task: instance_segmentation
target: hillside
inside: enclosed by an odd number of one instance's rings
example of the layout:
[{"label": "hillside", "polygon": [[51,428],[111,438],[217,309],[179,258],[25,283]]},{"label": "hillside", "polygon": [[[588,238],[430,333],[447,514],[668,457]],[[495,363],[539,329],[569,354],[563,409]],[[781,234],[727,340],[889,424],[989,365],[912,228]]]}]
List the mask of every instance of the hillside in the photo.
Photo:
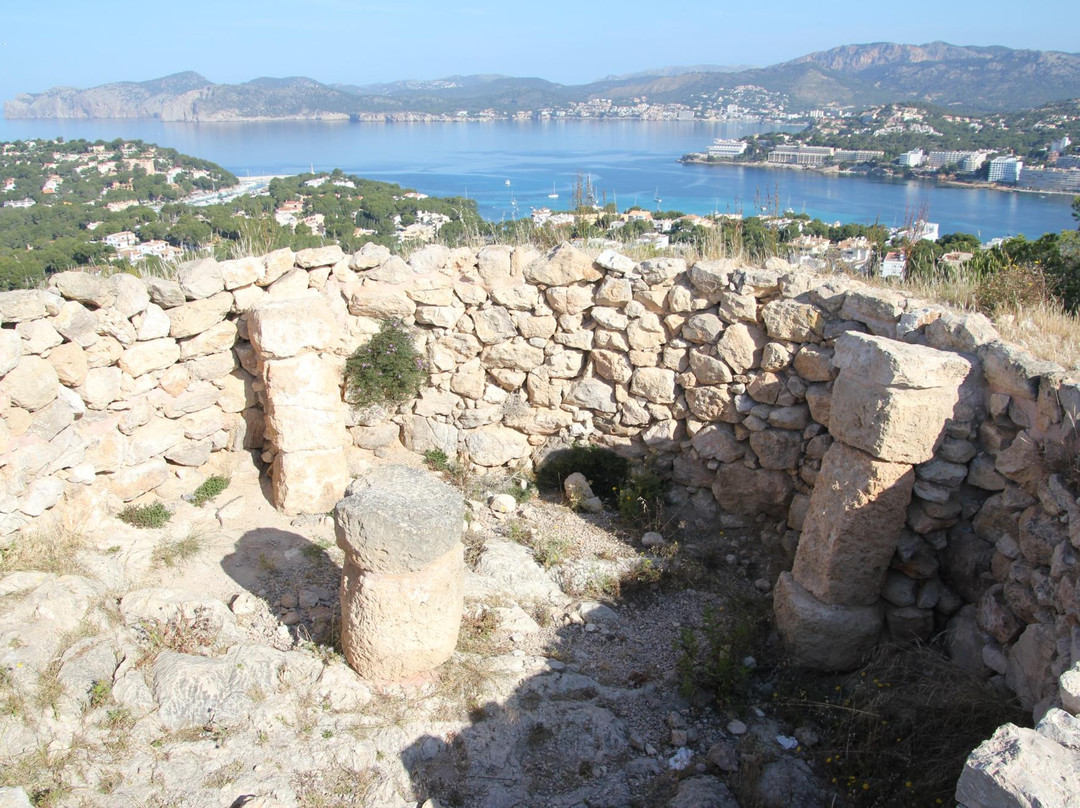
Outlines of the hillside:
[{"label": "hillside", "polygon": [[579,85],[562,85],[539,78],[497,75],[455,76],[423,81],[403,81],[374,85],[324,84],[308,77],[262,78],[240,84],[215,84],[193,71],[144,82],[121,82],[85,89],[58,87],[39,93],[23,93],[3,105],[6,118],[156,118],[173,121],[212,121],[282,119],[341,119],[351,116],[406,114],[444,116],[481,116],[527,114],[567,114],[583,118],[603,114],[590,105],[608,100],[631,107],[622,117],[654,117],[633,106],[641,103],[673,105],[672,118],[684,109],[703,119],[716,116],[738,88],[752,87],[772,96],[768,110],[803,111],[833,103],[848,107],[902,101],[921,101],[971,111],[1015,111],[1080,96],[1080,54],[987,47],[963,47],[938,42],[920,46],[886,43],[842,46],[769,67],[733,71],[717,68],[665,68]]}]

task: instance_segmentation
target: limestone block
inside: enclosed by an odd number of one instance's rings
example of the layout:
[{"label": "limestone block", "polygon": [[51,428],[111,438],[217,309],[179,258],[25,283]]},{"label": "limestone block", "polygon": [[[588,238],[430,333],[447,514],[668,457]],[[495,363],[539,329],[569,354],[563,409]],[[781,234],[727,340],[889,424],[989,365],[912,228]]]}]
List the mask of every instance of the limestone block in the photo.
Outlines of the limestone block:
[{"label": "limestone block", "polygon": [[125,346],[130,345],[136,341],[137,335],[136,329],[129,320],[113,307],[97,312],[98,326],[98,333],[104,336],[112,337]]},{"label": "limestone block", "polygon": [[545,300],[555,314],[564,315],[575,315],[580,314],[589,309],[594,303],[592,286],[573,286],[571,287],[549,287],[545,292]]},{"label": "limestone block", "polygon": [[123,371],[117,367],[98,367],[89,369],[82,384],[76,391],[82,398],[88,408],[96,410],[103,410],[120,396]]},{"label": "limestone block", "polygon": [[827,382],[832,380],[838,372],[833,363],[833,349],[825,346],[813,345],[803,345],[795,356],[793,362],[796,371],[806,380],[812,382]]},{"label": "limestone block", "polygon": [[661,404],[669,404],[674,403],[676,396],[675,372],[669,369],[648,367],[641,367],[634,371],[629,391],[634,395],[639,395],[654,403]]},{"label": "limestone block", "polygon": [[961,356],[920,345],[897,342],[889,339],[851,332],[847,332],[837,339],[833,363],[839,369],[846,370],[870,383],[881,386],[908,389],[921,389],[940,388],[957,389],[972,371],[972,363]]},{"label": "limestone block", "polygon": [[201,298],[167,310],[170,321],[170,336],[177,338],[191,337],[200,334],[223,320],[233,307],[233,296],[230,292],[221,291],[205,299]]},{"label": "limestone block", "polygon": [[340,498],[348,484],[349,478],[345,452],[340,447],[329,450],[287,452],[276,455],[271,469],[275,507],[286,514],[313,513],[324,513],[330,510]]},{"label": "limestone block", "polygon": [[294,262],[295,266],[305,269],[334,265],[346,257],[339,245],[334,244],[323,247],[303,249],[295,254]]},{"label": "limestone block", "polygon": [[820,341],[824,326],[824,319],[820,311],[811,305],[783,299],[773,301],[765,305],[760,312],[769,337],[800,343]]},{"label": "limestone block", "polygon": [[627,327],[626,334],[630,347],[636,351],[645,351],[659,348],[667,343],[667,336],[662,322],[658,316],[651,312],[645,312],[638,318],[631,321]]},{"label": "limestone block", "polygon": [[471,461],[478,465],[488,467],[499,467],[528,456],[530,449],[527,438],[516,430],[498,426],[488,426],[465,432],[463,440]]},{"label": "limestone block", "polygon": [[97,316],[77,301],[68,301],[62,305],[58,314],[53,318],[52,323],[56,330],[67,339],[88,348],[99,340]]},{"label": "limestone block", "polygon": [[163,369],[177,362],[180,357],[180,348],[176,341],[170,338],[163,338],[134,344],[123,351],[117,362],[120,368],[129,375],[136,378],[152,371]]},{"label": "limestone block", "polygon": [[733,429],[730,425],[722,423],[707,424],[695,433],[691,440],[691,445],[701,458],[708,459],[715,459],[722,463],[732,463],[744,456],[745,452],[745,445],[741,443],[735,438]]},{"label": "limestone block", "polygon": [[41,318],[46,316],[45,293],[35,290],[14,290],[0,293],[0,323],[18,323]]},{"label": "limestone block", "polygon": [[290,300],[307,297],[312,273],[300,268],[292,268],[283,274],[267,288],[267,298],[274,300]]},{"label": "limestone block", "polygon": [[376,244],[372,242],[368,242],[357,252],[352,255],[349,260],[349,265],[351,269],[360,271],[375,268],[392,256],[389,249],[384,246]]},{"label": "limestone block", "polygon": [[835,441],[824,456],[818,482],[812,493],[793,569],[795,579],[819,600],[833,604],[866,606],[877,602],[885,575],[903,527],[915,477],[911,466],[878,460],[863,452]]},{"label": "limestone block", "polygon": [[729,323],[742,322],[757,324],[757,299],[752,295],[744,295],[731,291],[725,291],[715,296],[717,300],[718,312],[721,319]]},{"label": "limestone block", "polygon": [[49,276],[49,288],[69,300],[73,300],[99,308],[111,305],[115,298],[115,293],[106,279],[86,273],[77,271],[65,271]]},{"label": "limestone block", "polygon": [[792,664],[823,670],[849,670],[856,666],[864,654],[876,644],[883,622],[881,610],[877,604],[866,606],[845,606],[821,602],[799,584],[791,573],[785,572],[779,576],[774,592],[774,610],[777,628]]},{"label": "limestone block", "polygon": [[748,370],[759,365],[764,347],[768,340],[758,327],[739,322],[727,327],[716,346],[717,357],[726,363],[736,373],[744,373]]},{"label": "limestone block", "polygon": [[873,334],[893,338],[896,334],[896,323],[904,311],[907,300],[899,293],[889,290],[862,287],[851,289],[844,298],[839,314],[842,319],[859,321],[867,326]]},{"label": "limestone block", "polygon": [[150,297],[145,280],[126,273],[122,272],[110,277],[107,281],[115,297],[111,305],[124,319],[129,319],[144,311],[150,303]]},{"label": "limestone block", "polygon": [[1048,697],[1057,694],[1057,681],[1050,669],[1050,664],[1056,654],[1055,635],[1052,627],[1039,624],[1031,624],[1026,627],[1008,653],[1008,661],[1006,673],[1006,682],[1025,708],[1031,709]]},{"label": "limestone block", "polygon": [[177,280],[181,289],[187,298],[193,300],[203,300],[224,291],[224,281],[221,265],[212,258],[204,258],[180,264],[177,274]]},{"label": "limestone block", "polygon": [[505,368],[527,372],[533,370],[543,364],[545,358],[543,349],[532,346],[523,341],[506,341],[484,348],[480,359],[486,368]]},{"label": "limestone block", "polygon": [[409,297],[404,290],[387,284],[374,283],[353,287],[349,300],[349,312],[354,315],[385,319],[390,318],[405,319],[413,316],[416,310],[416,304]]},{"label": "limestone block", "polygon": [[[614,390],[611,385],[597,378],[586,378],[573,384],[563,399],[563,405],[589,409],[605,413],[614,413],[617,409]],[[529,374],[531,378],[535,374]]]},{"label": "limestone block", "polygon": [[629,382],[634,371],[625,353],[606,350],[593,350],[590,354],[595,372],[601,377],[610,381],[622,384]]},{"label": "limestone block", "polygon": [[712,296],[727,290],[732,275],[735,269],[735,261],[727,259],[709,260],[695,262],[689,271],[689,278],[694,287],[703,295]]},{"label": "limestone block", "polygon": [[52,364],[38,356],[22,356],[18,364],[6,374],[0,382],[0,398],[6,397],[16,406],[32,411],[43,408],[58,396],[60,381],[57,373]]},{"label": "limestone block", "polygon": [[830,433],[836,438],[884,460],[907,463],[921,463],[931,459],[937,444],[943,435],[945,422],[951,415],[958,399],[956,387],[923,389],[886,387],[844,370],[834,384],[828,422]]},{"label": "limestone block", "polygon": [[458,451],[459,431],[455,426],[415,415],[406,415],[402,423],[402,443],[408,450],[421,454],[430,450],[441,450],[451,457],[457,456]]},{"label": "limestone block", "polygon": [[724,421],[730,423],[736,423],[742,420],[742,416],[738,411],[736,403],[736,396],[726,387],[696,387],[685,391],[687,404],[693,414],[698,418],[704,421]]},{"label": "limestone block", "polygon": [[22,352],[28,354],[43,354],[62,343],[64,339],[46,318],[17,324],[15,331],[7,333],[16,333],[22,340]]},{"label": "limestone block", "polygon": [[797,467],[802,447],[802,436],[800,432],[784,429],[765,429],[767,430],[751,433],[749,443],[761,466],[767,469],[791,469]]},{"label": "limestone block", "polygon": [[187,360],[230,350],[236,342],[237,336],[237,327],[235,323],[230,321],[222,321],[212,326],[205,331],[191,338],[180,342],[180,359]]},{"label": "limestone block", "polygon": [[130,462],[136,464],[144,462],[153,457],[160,455],[184,439],[184,428],[179,422],[166,418],[154,418],[146,424],[135,429],[129,437],[128,457]]},{"label": "limestone block", "polygon": [[497,306],[473,313],[473,320],[475,332],[480,341],[486,345],[498,343],[511,338],[517,335],[517,330],[509,312],[503,307]]},{"label": "limestone block", "polygon": [[722,361],[706,354],[699,350],[690,350],[688,358],[690,368],[699,383],[705,385],[730,383],[734,378],[730,368]]},{"label": "limestone block", "polygon": [[171,321],[163,308],[154,303],[149,303],[144,311],[134,317],[132,322],[136,329],[136,338],[139,342],[168,337],[171,327]]},{"label": "limestone block", "polygon": [[151,301],[162,309],[170,309],[184,304],[186,300],[185,294],[176,281],[161,278],[151,277],[145,280]]},{"label": "limestone block", "polygon": [[250,340],[263,357],[274,359],[288,358],[312,350],[324,350],[332,348],[340,338],[340,327],[329,308],[317,296],[292,300],[268,300],[250,312],[248,328]]},{"label": "limestone block", "polygon": [[644,281],[651,286],[664,285],[669,283],[686,272],[686,264],[685,259],[679,258],[662,257],[644,260],[639,265],[639,270]]},{"label": "limestone block", "polygon": [[[633,293],[630,281],[624,278],[612,277],[606,277],[598,288],[595,297],[595,301],[598,306],[620,307],[633,300]],[[632,268],[634,263],[629,259],[624,259],[630,262]],[[600,264],[599,256],[596,263]],[[605,267],[610,269],[613,267]]]},{"label": "limestone block", "polygon": [[89,370],[85,350],[76,343],[66,343],[55,348],[47,357],[49,362],[56,371],[59,379],[62,384],[72,387],[77,387],[83,383]]},{"label": "limestone block", "polygon": [[712,487],[713,494],[722,509],[726,512],[749,516],[767,514],[779,519],[786,516],[793,492],[793,485],[790,476],[782,471],[762,468],[749,469],[739,464],[725,464],[720,467]]},{"label": "limestone block", "polygon": [[599,280],[602,276],[595,266],[590,255],[564,242],[541,258],[537,259],[524,268],[524,277],[530,283],[536,283],[551,286],[566,286],[583,281],[589,282]]},{"label": "limestone block", "polygon": [[362,677],[379,680],[401,680],[435,668],[450,657],[456,644],[463,603],[464,581],[463,547],[460,541],[464,517],[464,503],[461,494],[429,473],[400,466],[389,466],[366,478],[358,478],[335,508],[335,534],[345,556],[341,591],[342,613],[342,646],[348,662]]},{"label": "limestone block", "polygon": [[408,263],[416,274],[424,274],[443,270],[449,262],[451,257],[451,250],[444,245],[436,244],[429,244],[412,253],[409,258]]},{"label": "limestone block", "polygon": [[1059,693],[1063,708],[1075,716],[1080,717],[1080,662],[1076,662],[1070,670],[1063,672],[1059,678]]},{"label": "limestone block", "polygon": [[709,344],[715,342],[723,329],[723,323],[717,315],[705,313],[706,314],[696,314],[690,317],[682,329],[682,337],[689,342]]},{"label": "limestone block", "polygon": [[0,379],[18,364],[22,354],[22,341],[16,331],[12,329],[0,329]]},{"label": "limestone block", "polygon": [[1076,794],[1080,794],[1080,754],[1045,737],[1033,730],[1006,723],[999,728],[968,757],[958,782],[955,794],[956,801],[969,808],[1010,808],[1014,806],[1038,806],[1042,808],[1068,808],[1075,805]]},{"label": "limestone block", "polygon": [[[637,265],[634,260],[611,249],[606,249],[598,255],[595,262],[598,266],[620,275],[624,275],[634,271]],[[623,280],[619,278],[615,280]]]}]

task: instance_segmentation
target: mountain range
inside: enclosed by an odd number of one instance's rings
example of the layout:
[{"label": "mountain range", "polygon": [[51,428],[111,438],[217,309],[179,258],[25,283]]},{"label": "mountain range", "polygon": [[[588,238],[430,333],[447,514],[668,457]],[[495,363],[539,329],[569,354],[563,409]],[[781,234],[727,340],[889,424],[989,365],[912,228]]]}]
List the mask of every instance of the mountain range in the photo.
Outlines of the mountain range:
[{"label": "mountain range", "polygon": [[207,121],[297,119],[330,120],[365,114],[396,116],[494,112],[508,114],[606,98],[618,103],[646,97],[650,103],[700,104],[702,98],[716,97],[736,88],[751,86],[786,96],[788,110],[806,110],[832,103],[855,106],[900,101],[926,102],[966,112],[1015,111],[1080,96],[1080,54],[992,47],[959,46],[936,42],[924,45],[881,43],[842,46],[764,68],[723,67],[714,65],[663,68],[576,85],[563,85],[536,78],[495,75],[452,76],[428,81],[403,81],[371,85],[325,84],[307,77],[261,78],[239,84],[215,84],[196,72],[186,72],[148,81],[111,83],[87,89],[56,87],[40,93],[23,93],[3,105],[6,118],[155,118],[174,121]]}]

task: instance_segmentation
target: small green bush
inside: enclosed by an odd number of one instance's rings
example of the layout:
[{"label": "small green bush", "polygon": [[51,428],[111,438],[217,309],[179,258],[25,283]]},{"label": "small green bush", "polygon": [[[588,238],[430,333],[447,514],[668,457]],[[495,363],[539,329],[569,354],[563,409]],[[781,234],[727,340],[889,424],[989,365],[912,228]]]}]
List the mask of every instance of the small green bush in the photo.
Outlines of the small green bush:
[{"label": "small green bush", "polygon": [[147,529],[160,528],[170,520],[172,515],[160,501],[151,504],[125,507],[118,515],[119,520],[135,527]]},{"label": "small green bush", "polygon": [[229,477],[216,475],[210,477],[196,489],[192,496],[191,502],[198,507],[213,499],[227,489],[231,481]]},{"label": "small green bush", "polygon": [[384,320],[379,330],[366,345],[360,346],[346,362],[345,375],[348,402],[357,407],[363,407],[379,404],[397,404],[415,397],[428,378],[428,364],[416,350],[412,337],[399,320]]},{"label": "small green bush", "polygon": [[450,468],[449,456],[441,449],[431,449],[424,452],[423,458],[426,465],[431,469],[435,471],[448,471]]},{"label": "small green bush", "polygon": [[637,467],[632,470],[618,491],[618,507],[621,518],[628,524],[653,528],[659,527],[663,508],[664,482],[655,472],[645,467]]}]

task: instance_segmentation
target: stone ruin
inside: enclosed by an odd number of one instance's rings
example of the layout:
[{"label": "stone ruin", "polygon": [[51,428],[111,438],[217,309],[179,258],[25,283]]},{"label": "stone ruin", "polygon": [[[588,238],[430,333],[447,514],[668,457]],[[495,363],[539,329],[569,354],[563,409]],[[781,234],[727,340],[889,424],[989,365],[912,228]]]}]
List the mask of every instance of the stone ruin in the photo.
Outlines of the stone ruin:
[{"label": "stone ruin", "polygon": [[[125,504],[177,496],[253,457],[269,469],[274,503],[287,513],[323,513],[333,508],[374,455],[396,441],[416,452],[438,449],[485,469],[525,465],[553,446],[586,440],[649,463],[672,481],[672,500],[711,522],[759,521],[764,541],[787,552],[793,566],[776,582],[776,622],[793,656],[806,665],[846,667],[882,638],[909,642],[945,630],[948,650],[958,665],[1008,686],[1038,718],[1059,705],[1075,713],[1080,652],[1080,518],[1075,477],[1080,390],[1076,376],[1001,341],[989,321],[841,276],[817,277],[772,258],[762,269],[731,260],[631,259],[610,251],[595,258],[565,244],[544,255],[530,247],[422,248],[406,261],[370,244],[351,256],[335,246],[219,262],[207,259],[182,266],[175,280],[58,272],[46,289],[0,293],[0,541],[37,519],[93,528]],[[349,411],[340,387],[345,358],[389,317],[412,328],[433,374],[416,400],[394,410]],[[368,533],[346,534],[342,544],[355,556],[356,584],[418,572],[413,566],[367,566]],[[421,566],[441,563],[454,549],[440,542]],[[413,673],[391,665],[389,677]]]}]

